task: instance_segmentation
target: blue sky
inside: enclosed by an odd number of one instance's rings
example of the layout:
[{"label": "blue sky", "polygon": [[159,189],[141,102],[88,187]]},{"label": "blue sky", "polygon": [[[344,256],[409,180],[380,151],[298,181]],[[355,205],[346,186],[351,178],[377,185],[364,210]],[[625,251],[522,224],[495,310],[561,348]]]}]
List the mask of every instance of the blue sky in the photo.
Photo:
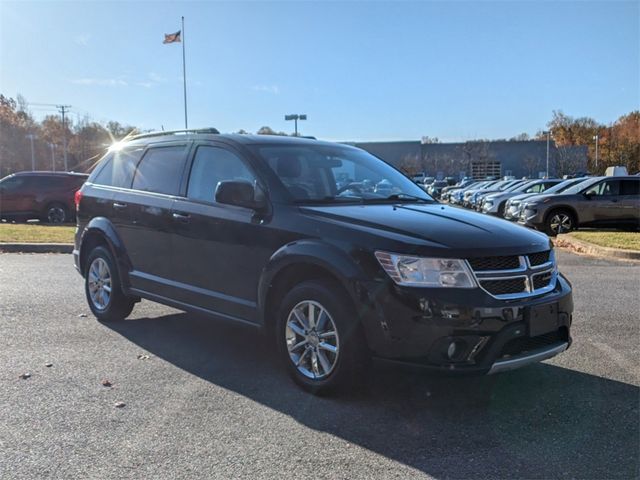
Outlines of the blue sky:
[{"label": "blue sky", "polygon": [[[266,124],[278,130],[292,131],[294,126],[283,119],[285,113],[308,113],[309,120],[301,124],[301,132],[327,139],[344,140],[419,139],[423,134],[453,141],[514,136],[522,131],[533,134],[549,120],[555,108],[575,116],[586,115],[607,123],[640,106],[640,1],[523,2],[515,1],[437,2],[271,2],[155,2],[149,1],[127,2],[9,2],[0,0],[0,93],[14,97],[19,92],[31,102],[72,104],[74,115],[88,114],[99,122],[112,119],[146,128],[179,128],[183,126],[181,45],[162,45],[163,34],[180,30],[180,16],[184,14],[190,127],[215,126],[223,131],[256,130]],[[47,113],[34,107],[35,115]]]}]

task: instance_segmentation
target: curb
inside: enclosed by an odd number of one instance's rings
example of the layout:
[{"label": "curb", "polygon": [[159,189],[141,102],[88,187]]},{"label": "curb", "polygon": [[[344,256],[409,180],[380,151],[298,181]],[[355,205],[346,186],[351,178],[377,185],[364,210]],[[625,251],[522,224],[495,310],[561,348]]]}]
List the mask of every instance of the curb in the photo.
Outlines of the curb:
[{"label": "curb", "polygon": [[0,243],[0,252],[9,253],[56,253],[67,254],[72,253],[74,247],[72,244],[52,243]]},{"label": "curb", "polygon": [[640,260],[640,251],[629,250],[607,247],[600,246],[590,243],[578,240],[572,237],[568,234],[561,234],[556,237],[554,244],[558,247],[566,248],[575,252],[604,258],[611,258],[633,260]]}]

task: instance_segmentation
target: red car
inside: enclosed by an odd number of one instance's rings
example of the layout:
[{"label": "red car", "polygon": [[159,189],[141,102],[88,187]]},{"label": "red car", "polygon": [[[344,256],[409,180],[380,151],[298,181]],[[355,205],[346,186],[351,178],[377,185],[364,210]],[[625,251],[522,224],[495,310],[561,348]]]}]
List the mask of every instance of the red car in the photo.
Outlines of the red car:
[{"label": "red car", "polygon": [[63,223],[72,221],[75,217],[74,196],[89,176],[85,174],[60,172],[20,172],[0,179],[0,219],[10,221],[25,221],[31,219],[39,219],[44,222],[53,223]]}]

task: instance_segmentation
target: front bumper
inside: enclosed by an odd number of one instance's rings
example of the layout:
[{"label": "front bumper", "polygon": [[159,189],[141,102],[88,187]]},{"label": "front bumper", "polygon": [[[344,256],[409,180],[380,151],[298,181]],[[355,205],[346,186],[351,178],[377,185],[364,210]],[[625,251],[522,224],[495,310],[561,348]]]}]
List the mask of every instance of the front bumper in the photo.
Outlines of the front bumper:
[{"label": "front bumper", "polygon": [[[422,367],[451,374],[463,373],[486,374],[515,368],[551,357],[567,349],[571,343],[570,329],[572,321],[573,305],[571,286],[562,275],[558,275],[555,288],[546,294],[515,300],[497,300],[479,289],[427,289],[400,287],[392,283],[367,286],[368,295],[373,302],[372,309],[364,318],[365,333],[372,353],[378,358]],[[537,313],[546,309],[555,313],[541,321]],[[453,356],[449,356],[451,343],[456,344]]]},{"label": "front bumper", "polygon": [[545,210],[538,207],[532,208],[524,205],[521,209],[517,220],[520,224],[538,229],[542,227],[544,223]]}]

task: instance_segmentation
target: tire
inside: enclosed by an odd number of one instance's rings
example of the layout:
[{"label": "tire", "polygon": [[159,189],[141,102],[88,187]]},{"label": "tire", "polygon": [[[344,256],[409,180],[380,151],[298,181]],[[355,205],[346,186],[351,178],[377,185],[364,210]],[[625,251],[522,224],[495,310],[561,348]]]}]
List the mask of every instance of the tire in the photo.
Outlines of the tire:
[{"label": "tire", "polygon": [[[85,276],[85,294],[91,311],[98,320],[104,322],[111,322],[125,319],[133,309],[135,300],[125,295],[122,291],[117,266],[109,250],[103,246],[97,246],[91,251],[87,260]],[[103,287],[108,287],[109,292]]]},{"label": "tire", "polygon": [[43,216],[41,220],[47,223],[52,224],[63,224],[69,221],[70,219],[69,211],[66,206],[60,203],[52,203],[47,206],[44,212]]},{"label": "tire", "polygon": [[559,233],[567,233],[577,228],[576,221],[574,214],[570,211],[565,209],[557,209],[550,212],[547,216],[545,222],[545,232],[551,236],[555,236]]},{"label": "tire", "polygon": [[[305,390],[317,395],[332,392],[360,383],[365,377],[370,358],[363,333],[354,306],[346,294],[325,281],[307,281],[291,289],[284,298],[277,313],[276,338],[279,355],[292,379]],[[309,322],[311,312],[315,320]],[[331,335],[331,330],[337,334]],[[296,361],[301,363],[296,367]]]}]

